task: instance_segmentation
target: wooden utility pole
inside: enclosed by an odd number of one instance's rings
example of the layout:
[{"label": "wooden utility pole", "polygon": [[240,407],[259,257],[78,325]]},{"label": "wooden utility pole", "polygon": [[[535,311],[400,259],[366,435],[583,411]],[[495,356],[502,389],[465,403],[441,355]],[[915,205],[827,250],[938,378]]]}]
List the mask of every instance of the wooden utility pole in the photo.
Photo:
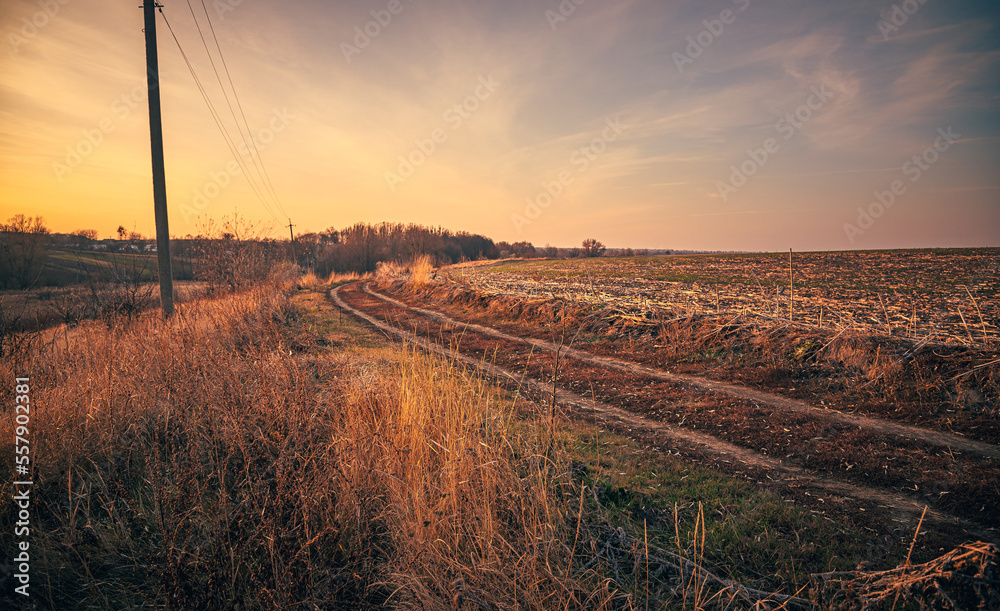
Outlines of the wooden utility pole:
[{"label": "wooden utility pole", "polygon": [[290,217],[288,226],[290,231],[290,246],[292,261],[294,264],[296,261],[294,245],[294,241],[293,226],[294,226],[291,222]]},{"label": "wooden utility pole", "polygon": [[164,316],[170,317],[174,311],[172,277],[165,178],[161,115],[158,76],[158,62],[155,23],[155,10],[162,5],[156,4],[155,0],[144,0],[143,5],[147,71],[149,118],[152,166],[154,210],[157,239],[158,270],[161,304]]},{"label": "wooden utility pole", "polygon": [[790,282],[789,305],[789,320],[792,321],[793,319],[793,289],[794,287],[793,282],[792,259],[792,250],[790,247],[789,252],[789,276]]}]

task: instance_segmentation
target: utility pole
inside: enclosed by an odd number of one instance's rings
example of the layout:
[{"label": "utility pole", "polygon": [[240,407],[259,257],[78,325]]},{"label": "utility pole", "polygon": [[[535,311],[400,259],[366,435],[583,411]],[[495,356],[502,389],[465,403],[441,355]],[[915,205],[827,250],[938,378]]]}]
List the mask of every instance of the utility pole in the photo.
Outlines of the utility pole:
[{"label": "utility pole", "polygon": [[789,321],[793,321],[793,297],[794,285],[793,281],[792,260],[792,247],[789,250],[789,277],[790,281],[789,304]]},{"label": "utility pole", "polygon": [[162,129],[158,74],[158,62],[155,23],[155,10],[162,5],[156,4],[155,0],[143,0],[147,73],[148,97],[155,223],[157,238],[158,272],[160,288],[161,306],[165,317],[171,316],[174,311],[172,278],[165,178]]},{"label": "utility pole", "polygon": [[292,258],[292,262],[295,263],[296,261],[294,243],[294,235],[292,230],[293,226],[289,217],[289,225],[288,225],[290,232],[290,246]]}]

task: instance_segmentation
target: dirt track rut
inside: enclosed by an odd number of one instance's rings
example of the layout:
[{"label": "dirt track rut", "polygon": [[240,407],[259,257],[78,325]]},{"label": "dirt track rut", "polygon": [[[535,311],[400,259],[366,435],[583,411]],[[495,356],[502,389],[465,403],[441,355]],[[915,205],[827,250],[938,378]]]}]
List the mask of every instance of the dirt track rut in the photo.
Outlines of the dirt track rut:
[{"label": "dirt track rut", "polygon": [[366,284],[364,288],[366,293],[399,307],[409,309],[442,323],[463,327],[477,332],[512,341],[519,341],[553,353],[557,352],[578,360],[598,365],[669,381],[680,382],[705,389],[747,399],[784,410],[807,414],[821,414],[825,417],[851,425],[892,435],[905,437],[994,459],[1000,459],[1000,446],[968,439],[960,436],[853,414],[813,406],[797,400],[749,388],[685,374],[677,374],[614,358],[595,355],[576,348],[561,346],[545,340],[515,336],[493,328],[455,320],[437,312],[412,306],[371,290]]},{"label": "dirt track rut", "polygon": [[[887,521],[914,524],[925,506],[920,500],[883,487],[874,487],[826,476],[705,433],[678,426],[602,401],[595,400],[562,388],[555,388],[557,402],[579,417],[607,425],[668,449],[680,448],[690,457],[714,464],[739,465],[738,472],[760,482],[793,490],[798,497],[845,497],[881,510]],[[862,428],[977,455],[991,461],[1000,455],[1000,448],[954,435],[811,406],[799,401],[747,388],[686,375],[672,373],[613,358],[597,356],[581,350],[563,347],[544,340],[516,336],[488,327],[458,321],[437,312],[408,305],[375,292],[366,283],[363,294],[401,312],[410,312],[439,323],[510,342],[519,342],[550,353],[558,353],[592,365],[686,385],[770,406],[777,409],[838,421],[846,426]],[[339,287],[330,294],[336,305],[383,331],[432,352],[461,360],[465,364],[478,368],[494,378],[540,398],[551,397],[551,383],[486,362],[481,357],[458,353],[362,311],[363,303],[350,304],[341,299]],[[995,530],[932,507],[927,511],[927,519],[979,538],[996,540]],[[378,308],[370,304],[367,309],[373,311]]]}]

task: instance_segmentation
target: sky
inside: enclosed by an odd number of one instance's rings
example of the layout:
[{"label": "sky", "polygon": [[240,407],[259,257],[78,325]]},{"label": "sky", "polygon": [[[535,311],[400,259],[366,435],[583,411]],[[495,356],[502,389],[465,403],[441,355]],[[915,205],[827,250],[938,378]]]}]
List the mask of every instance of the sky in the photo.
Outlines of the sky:
[{"label": "sky", "polygon": [[[237,213],[276,237],[346,226],[359,222],[410,222],[484,234],[496,240],[571,247],[593,237],[612,247],[758,251],[1000,246],[1000,3],[983,1],[652,0],[348,0],[337,2],[314,0],[165,0],[156,21],[170,234],[182,236]],[[138,1],[78,0],[4,0],[0,8],[0,222],[15,214],[42,215],[53,232],[94,229],[111,238],[118,227],[154,235],[143,17]]]}]

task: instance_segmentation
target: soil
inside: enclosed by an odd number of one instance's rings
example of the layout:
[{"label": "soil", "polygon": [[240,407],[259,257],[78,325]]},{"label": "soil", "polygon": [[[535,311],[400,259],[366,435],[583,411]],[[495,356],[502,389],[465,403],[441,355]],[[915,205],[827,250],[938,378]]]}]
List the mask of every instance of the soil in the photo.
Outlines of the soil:
[{"label": "soil", "polygon": [[[1000,446],[943,430],[815,405],[803,398],[785,396],[746,385],[658,367],[650,358],[636,359],[631,351],[614,352],[614,342],[574,347],[529,336],[528,330],[508,322],[499,329],[454,318],[424,307],[411,292],[396,290],[393,296],[412,302],[408,305],[357,283],[339,288],[330,295],[337,305],[359,316],[383,331],[438,352],[462,355],[461,360],[510,385],[544,400],[554,389],[561,414],[609,427],[672,455],[738,476],[831,519],[872,531],[875,541],[912,537],[924,508],[928,507],[915,557],[932,557],[963,542],[976,539],[997,543],[1000,524]],[[766,375],[755,370],[746,372],[747,377]],[[482,322],[487,316],[480,311],[474,318]],[[563,344],[572,344],[574,337],[562,337]]]}]

